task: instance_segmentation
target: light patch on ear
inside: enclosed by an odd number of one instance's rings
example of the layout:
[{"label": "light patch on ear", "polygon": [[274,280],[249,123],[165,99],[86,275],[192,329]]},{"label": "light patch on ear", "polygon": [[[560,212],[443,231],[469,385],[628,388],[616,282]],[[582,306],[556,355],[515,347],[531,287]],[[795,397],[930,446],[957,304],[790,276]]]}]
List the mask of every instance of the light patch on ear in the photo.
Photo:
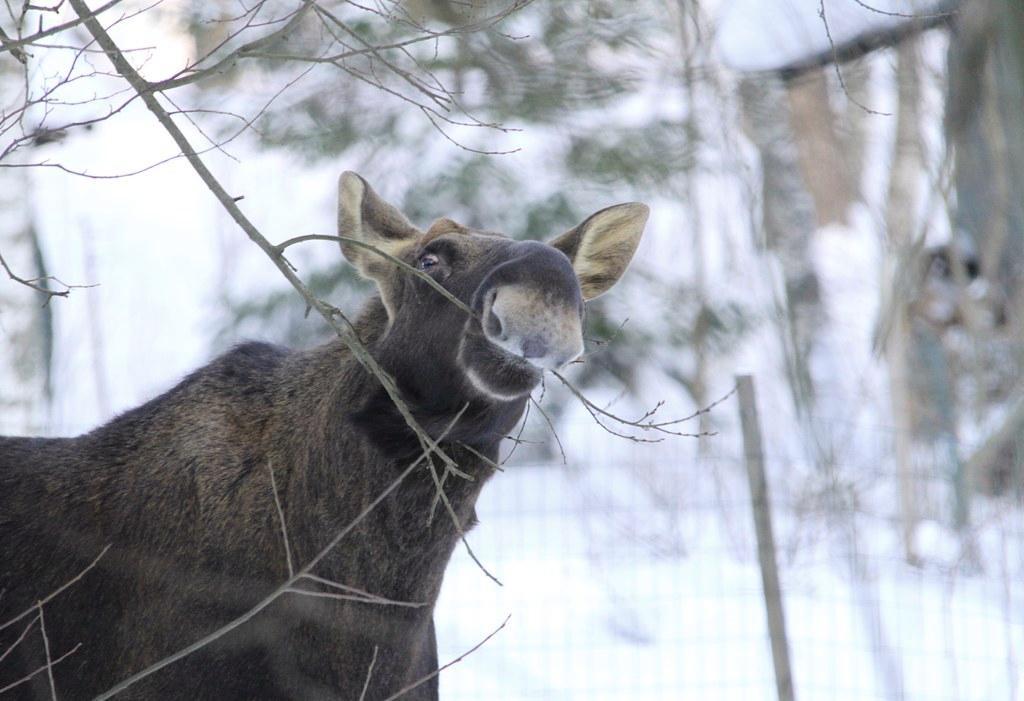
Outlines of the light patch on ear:
[{"label": "light patch on ear", "polygon": [[552,241],[551,245],[560,250],[569,257],[580,283],[583,299],[590,300],[604,293],[618,281],[628,266],[637,248],[649,215],[649,207],[640,203],[626,203],[600,210],[574,229]]},{"label": "light patch on ear", "polygon": [[350,236],[354,238],[356,233],[362,231],[362,218],[361,209],[362,201],[365,190],[365,184],[361,177],[350,171],[346,171],[339,178],[338,232],[339,236]]},{"label": "light patch on ear", "polygon": [[363,245],[349,241],[340,242],[343,255],[365,276],[378,281],[394,267],[385,257],[377,253],[372,248],[396,257],[403,249],[418,240],[421,234],[398,209],[381,199],[363,178],[350,171],[345,171],[339,180],[338,235],[359,242]]}]

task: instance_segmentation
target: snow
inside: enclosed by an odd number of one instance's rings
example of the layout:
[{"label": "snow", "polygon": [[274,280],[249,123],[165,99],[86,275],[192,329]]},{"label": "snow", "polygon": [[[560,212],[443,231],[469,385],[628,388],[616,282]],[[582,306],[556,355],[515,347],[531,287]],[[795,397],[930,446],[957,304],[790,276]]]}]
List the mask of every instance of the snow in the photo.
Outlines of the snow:
[{"label": "snow", "polygon": [[[674,552],[621,532],[617,541],[596,545],[592,530],[614,519],[623,529],[643,529],[646,520],[666,513],[637,493],[610,510],[595,509],[585,485],[603,485],[638,476],[633,464],[600,460],[601,450],[586,452],[585,479],[558,465],[518,465],[493,480],[477,505],[481,525],[469,535],[474,551],[505,586],[493,585],[463,551],[457,553],[448,571],[437,613],[441,664],[470,649],[510,615],[508,626],[472,655],[441,674],[443,699],[773,699],[775,691],[761,589],[738,455],[666,465],[666,470],[703,474],[718,468],[735,491],[735,500],[717,502],[709,485],[692,482],[679,512],[683,548]],[[1021,699],[1019,672],[1007,652],[1024,646],[1024,619],[1008,614],[1024,604],[1024,592],[1014,589],[1010,609],[1004,610],[999,583],[978,573],[913,568],[881,550],[889,524],[864,520],[858,524],[871,579],[862,586],[853,581],[834,542],[802,540],[795,558],[781,558],[784,601],[798,698],[850,700],[903,698],[942,701]],[[882,612],[884,651],[902,671],[896,696],[889,692],[876,671],[874,637],[859,610],[857,587],[863,586]],[[778,498],[774,511],[777,533],[791,535],[808,526],[795,509]],[[1009,551],[1020,553],[1024,535],[1019,529]]]},{"label": "snow", "polygon": [[[696,183],[693,201],[701,203],[709,298],[743,301],[763,319],[737,347],[711,360],[712,394],[726,392],[736,371],[755,373],[764,421],[782,580],[798,699],[1024,700],[1020,671],[1024,637],[1024,516],[1003,503],[979,501],[976,517],[980,568],[964,563],[960,537],[938,518],[926,518],[913,535],[926,564],[914,568],[902,561],[884,373],[871,349],[882,259],[879,213],[894,120],[875,119],[864,177],[867,202],[850,212],[849,224],[818,231],[811,254],[821,278],[827,320],[811,365],[824,382],[818,421],[835,441],[837,480],[863,499],[853,513],[836,502],[806,456],[781,372],[781,349],[771,320],[775,277],[770,259],[752,245],[750,233],[752,150],[735,129],[738,120],[725,99],[719,124],[705,124],[709,142],[729,145]],[[773,675],[733,401],[713,412],[716,435],[702,455],[692,439],[640,446],[602,433],[577,404],[558,425],[571,464],[513,464],[489,484],[477,506],[481,524],[468,536],[476,553],[505,586],[494,586],[460,548],[450,565],[436,616],[443,664],[475,645],[511,614],[508,625],[494,639],[440,676],[445,699],[774,699]],[[51,169],[33,171],[33,206],[51,270],[70,283],[100,283],[53,303],[57,324],[54,408],[44,430],[55,435],[78,434],[155,395],[210,359],[225,297],[285,288],[280,275],[224,214],[185,163],[179,159],[129,179],[72,178]],[[204,156],[249,216],[273,240],[333,230],[336,174],[348,167],[365,173],[384,197],[399,199],[405,187],[446,167],[441,140],[411,168],[401,155],[351,156],[351,161],[313,166],[278,153],[260,153],[241,140],[231,151],[239,162],[214,152]],[[744,72],[782,66],[830,48],[813,0],[725,2],[717,45],[724,61]],[[60,144],[60,162],[98,175],[136,169],[171,155],[173,147],[141,106],[130,106],[120,118]],[[624,183],[620,199],[652,199],[655,206],[636,269],[666,280],[693,277],[691,203],[629,191]],[[560,135],[538,127],[499,144],[525,147],[513,157],[537,192],[561,188],[546,145]],[[606,302],[619,316],[656,329],[659,316],[674,313],[676,300],[649,300],[649,289],[628,280]],[[832,38],[842,44],[864,31],[905,21],[866,10],[852,0],[825,1]],[[682,114],[677,93],[651,85],[618,114]],[[693,411],[661,372],[641,372],[640,396],[668,399],[666,417]],[[628,416],[648,408],[611,385],[587,391]],[[292,258],[304,275],[339,254],[331,244],[313,244]],[[940,150],[939,96],[927,94],[929,156]],[[881,10],[927,12],[940,4],[873,0]],[[189,46],[175,46],[148,69],[158,76],[188,53]],[[888,73],[876,70],[873,85],[883,105],[893,97]],[[681,362],[679,349],[653,349],[661,362]],[[934,65],[942,46],[924,51]],[[929,229],[944,236],[938,214]]]}]

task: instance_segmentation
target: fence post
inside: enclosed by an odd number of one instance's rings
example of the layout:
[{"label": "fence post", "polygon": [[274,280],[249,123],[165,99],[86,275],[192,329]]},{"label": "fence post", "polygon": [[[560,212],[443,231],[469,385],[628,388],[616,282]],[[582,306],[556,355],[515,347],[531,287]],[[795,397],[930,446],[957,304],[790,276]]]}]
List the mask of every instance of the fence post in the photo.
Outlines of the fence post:
[{"label": "fence post", "polygon": [[750,491],[757,546],[776,682],[778,701],[795,701],[795,696],[789,656],[788,642],[776,560],[767,481],[765,475],[761,433],[756,404],[756,396],[753,378],[748,375],[736,376],[736,381],[745,457]]}]

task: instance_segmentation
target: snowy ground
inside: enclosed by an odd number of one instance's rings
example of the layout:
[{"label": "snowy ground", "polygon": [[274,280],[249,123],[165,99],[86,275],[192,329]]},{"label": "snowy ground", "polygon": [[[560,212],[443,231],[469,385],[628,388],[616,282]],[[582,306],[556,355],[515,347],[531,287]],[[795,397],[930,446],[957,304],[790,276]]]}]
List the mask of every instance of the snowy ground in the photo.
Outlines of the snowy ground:
[{"label": "snowy ground", "polygon": [[[478,507],[481,524],[469,537],[476,553],[505,586],[497,588],[461,550],[449,568],[437,615],[442,663],[456,657],[477,643],[510,614],[508,625],[485,645],[441,676],[445,699],[774,699],[774,682],[762,594],[740,464],[734,457],[666,465],[670,472],[718,476],[684,492],[675,530],[651,530],[651,522],[670,517],[642,483],[639,464],[590,463],[582,476],[559,465],[515,467],[493,479]],[[1018,573],[1008,575],[997,560],[987,572],[905,565],[896,555],[895,523],[863,517],[858,520],[859,558],[868,577],[863,582],[851,575],[850,560],[833,533],[780,496],[773,511],[780,540],[782,579],[797,696],[804,699],[977,701],[1023,699],[1019,667],[1024,641],[1024,595]],[[1024,536],[1020,515],[1007,515],[992,527],[995,549],[1019,568]],[[872,609],[878,612],[879,629],[873,629]],[[634,488],[621,488],[627,475]]]}]

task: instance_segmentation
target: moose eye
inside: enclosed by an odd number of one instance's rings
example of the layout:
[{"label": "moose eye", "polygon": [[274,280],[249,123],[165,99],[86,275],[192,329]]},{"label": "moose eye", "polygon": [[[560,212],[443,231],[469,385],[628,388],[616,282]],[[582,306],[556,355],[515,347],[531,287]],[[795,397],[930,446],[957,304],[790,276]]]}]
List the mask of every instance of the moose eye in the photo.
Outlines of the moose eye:
[{"label": "moose eye", "polygon": [[420,257],[417,262],[417,268],[424,271],[436,267],[440,262],[439,257],[434,254],[428,253],[421,256]]}]

